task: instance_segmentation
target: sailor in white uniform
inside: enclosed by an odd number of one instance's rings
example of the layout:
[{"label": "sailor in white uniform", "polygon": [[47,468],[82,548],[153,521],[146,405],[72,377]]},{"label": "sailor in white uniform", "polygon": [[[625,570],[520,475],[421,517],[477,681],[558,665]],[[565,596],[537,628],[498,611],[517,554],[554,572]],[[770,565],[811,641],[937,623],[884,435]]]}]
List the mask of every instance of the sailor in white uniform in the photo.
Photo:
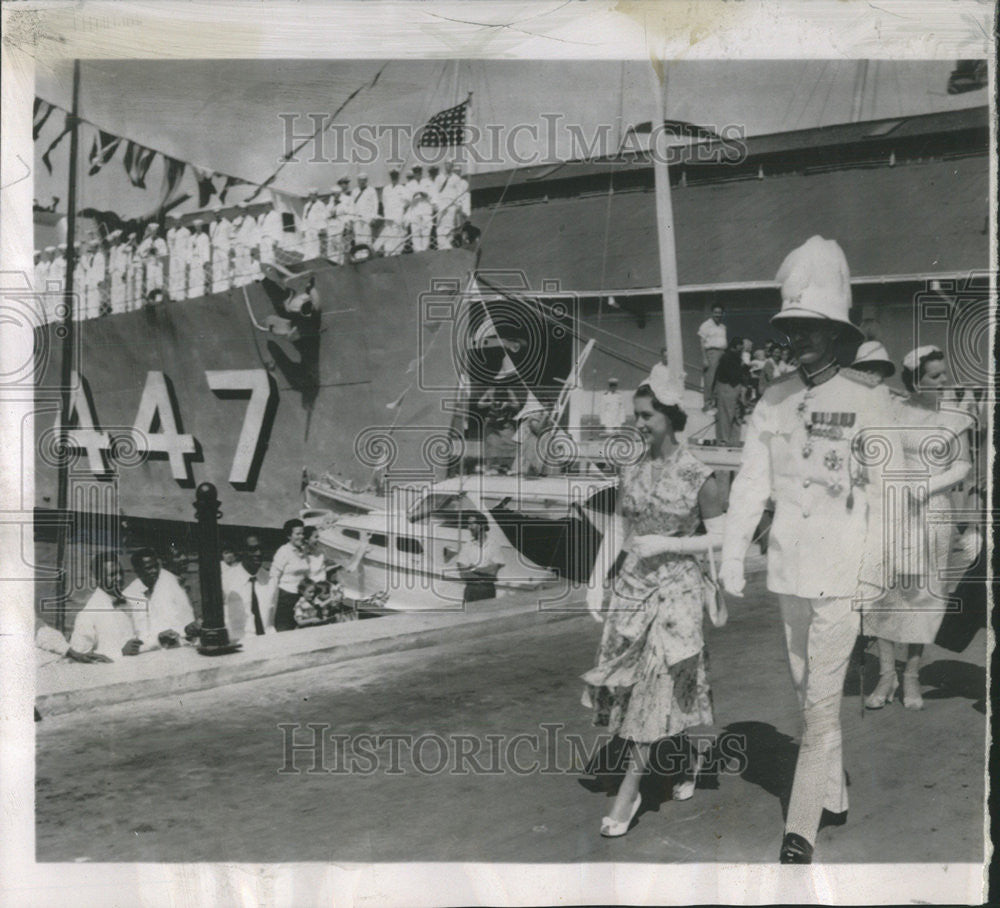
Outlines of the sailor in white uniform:
[{"label": "sailor in white uniform", "polygon": [[197,298],[206,295],[212,251],[209,236],[204,227],[204,221],[196,218],[192,223],[192,231],[190,246],[188,289],[188,298]]},{"label": "sailor in white uniform", "polygon": [[95,240],[89,240],[87,244],[87,250],[83,257],[84,273],[84,287],[86,303],[86,311],[85,318],[95,318],[101,315],[106,291],[106,257],[99,242]]},{"label": "sailor in white uniform", "polygon": [[157,295],[161,295],[164,287],[164,262],[167,252],[166,242],[159,236],[159,226],[155,223],[149,223],[146,227],[144,237],[136,251],[142,261],[144,273],[144,280],[143,301],[149,301]]},{"label": "sailor in white uniform", "polygon": [[169,297],[173,300],[180,300],[185,298],[187,294],[187,275],[189,263],[191,234],[187,227],[177,219],[171,219],[172,223],[166,234],[166,241],[169,255],[168,274]]},{"label": "sailor in white uniform", "polygon": [[771,322],[787,334],[801,365],[797,371],[774,380],[756,406],[748,428],[741,467],[732,487],[726,521],[720,578],[727,592],[741,596],[744,584],[743,560],[768,498],[775,503],[768,548],[767,588],[778,596],[792,677],[802,707],[804,726],[780,856],[781,863],[811,863],[816,835],[822,820],[834,825],[845,821],[848,804],[843,764],[840,721],[841,693],[847,666],[859,629],[858,590],[868,524],[879,504],[876,478],[863,459],[864,431],[889,424],[889,394],[876,378],[837,366],[833,346],[841,336],[859,342],[862,334],[849,320],[850,280],[846,261],[838,243],[815,236],[787,256],[776,276],[782,292],[782,309]]},{"label": "sailor in white uniform", "polygon": [[212,293],[226,292],[230,288],[231,272],[230,256],[232,247],[232,224],[222,213],[221,206],[216,206],[214,210],[215,217],[211,223],[209,233],[212,252]]},{"label": "sailor in white uniform", "polygon": [[358,175],[358,188],[353,196],[354,214],[354,240],[357,245],[366,245],[371,246],[373,222],[378,218],[379,200],[376,190],[368,184],[368,178],[366,172]]},{"label": "sailor in white uniform", "polygon": [[407,189],[398,182],[399,170],[389,170],[390,182],[381,188],[381,198],[383,217],[383,225],[376,244],[383,255],[392,256],[402,253],[405,242],[404,217],[408,199]]},{"label": "sailor in white uniform", "polygon": [[302,252],[305,260],[314,259],[320,257],[320,232],[326,229],[326,205],[318,198],[318,189],[314,187],[309,189],[309,194],[303,209],[303,241]]},{"label": "sailor in white uniform", "polygon": [[437,228],[438,248],[446,249],[456,245],[454,241],[455,230],[467,219],[470,211],[469,183],[462,177],[460,166],[447,161],[446,166],[447,176],[439,193],[438,206],[438,223]]},{"label": "sailor in white uniform", "polygon": [[268,209],[258,218],[259,250],[259,263],[273,265],[275,262],[276,249],[280,244],[283,232],[283,226],[281,214],[273,206]]}]

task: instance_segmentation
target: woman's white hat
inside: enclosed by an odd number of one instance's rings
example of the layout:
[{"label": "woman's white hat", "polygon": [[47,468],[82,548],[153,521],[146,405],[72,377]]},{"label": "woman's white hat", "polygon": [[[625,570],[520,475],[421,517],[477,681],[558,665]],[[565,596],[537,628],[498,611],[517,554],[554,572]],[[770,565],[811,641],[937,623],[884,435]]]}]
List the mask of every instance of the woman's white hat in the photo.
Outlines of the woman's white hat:
[{"label": "woman's white hat", "polygon": [[910,351],[904,358],[902,364],[904,369],[914,372],[918,369],[920,360],[933,353],[941,353],[940,349],[933,345],[925,345]]},{"label": "woman's white hat", "polygon": [[852,366],[871,364],[879,364],[887,367],[886,372],[887,377],[895,374],[895,366],[884,346],[879,341],[866,341],[858,347]]},{"label": "woman's white hat", "polygon": [[681,391],[670,377],[663,374],[665,370],[658,370],[654,369],[642,383],[649,386],[659,403],[665,406],[681,406],[682,402]]},{"label": "woman's white hat", "polygon": [[837,242],[815,235],[787,255],[776,275],[776,281],[781,285],[782,309],[770,321],[780,325],[780,321],[792,318],[813,319],[834,322],[849,329],[859,341],[864,335],[850,320],[851,296],[850,275],[845,255]]}]

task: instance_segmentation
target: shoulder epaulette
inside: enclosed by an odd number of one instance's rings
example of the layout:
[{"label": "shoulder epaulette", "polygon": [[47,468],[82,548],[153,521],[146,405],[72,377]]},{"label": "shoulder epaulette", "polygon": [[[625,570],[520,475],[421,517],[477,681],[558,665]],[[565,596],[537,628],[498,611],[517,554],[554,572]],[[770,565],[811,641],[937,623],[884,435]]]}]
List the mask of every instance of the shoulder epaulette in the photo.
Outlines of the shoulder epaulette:
[{"label": "shoulder epaulette", "polygon": [[871,388],[873,388],[881,384],[881,379],[878,375],[846,367],[840,370],[840,374],[846,378],[850,379]]},{"label": "shoulder epaulette", "polygon": [[776,377],[768,383],[768,387],[778,384],[799,376],[798,370],[793,370]]}]

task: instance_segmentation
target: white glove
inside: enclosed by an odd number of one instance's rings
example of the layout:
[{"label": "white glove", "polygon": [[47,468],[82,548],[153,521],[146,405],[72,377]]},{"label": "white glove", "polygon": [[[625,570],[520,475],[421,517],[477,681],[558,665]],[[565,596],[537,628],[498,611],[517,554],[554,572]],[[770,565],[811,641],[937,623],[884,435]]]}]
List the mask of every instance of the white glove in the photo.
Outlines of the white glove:
[{"label": "white glove", "polygon": [[601,585],[595,585],[588,588],[586,596],[586,602],[587,608],[592,617],[599,623],[603,623],[603,618],[602,613],[604,593],[603,589]]},{"label": "white glove", "polygon": [[719,571],[719,580],[725,592],[735,597],[742,597],[745,586],[744,568],[742,560],[730,559],[722,562]]}]

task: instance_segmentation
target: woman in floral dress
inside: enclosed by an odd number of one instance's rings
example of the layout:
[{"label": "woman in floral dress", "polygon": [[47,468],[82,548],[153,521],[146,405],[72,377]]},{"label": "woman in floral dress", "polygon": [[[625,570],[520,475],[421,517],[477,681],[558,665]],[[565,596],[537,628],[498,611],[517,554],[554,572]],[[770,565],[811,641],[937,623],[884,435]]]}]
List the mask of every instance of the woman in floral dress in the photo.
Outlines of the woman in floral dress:
[{"label": "woman in floral dress", "polygon": [[[703,574],[697,555],[721,542],[722,509],[719,490],[711,471],[675,438],[687,421],[675,391],[647,383],[640,386],[634,396],[635,423],[646,445],[643,460],[622,470],[614,526],[605,533],[588,592],[587,607],[604,626],[596,667],[582,676],[588,686],[583,702],[595,710],[595,724],[604,725],[628,743],[629,765],[611,811],[602,821],[601,835],[624,835],[640,806],[639,781],[649,765],[650,744],[695,727],[712,725],[713,717],[702,628],[705,593]],[[695,783],[691,779],[675,788],[675,800],[692,796]],[[605,579],[621,551],[626,555],[613,582]],[[602,615],[605,588],[610,589],[610,602]],[[693,535],[703,521],[708,535]]]}]

